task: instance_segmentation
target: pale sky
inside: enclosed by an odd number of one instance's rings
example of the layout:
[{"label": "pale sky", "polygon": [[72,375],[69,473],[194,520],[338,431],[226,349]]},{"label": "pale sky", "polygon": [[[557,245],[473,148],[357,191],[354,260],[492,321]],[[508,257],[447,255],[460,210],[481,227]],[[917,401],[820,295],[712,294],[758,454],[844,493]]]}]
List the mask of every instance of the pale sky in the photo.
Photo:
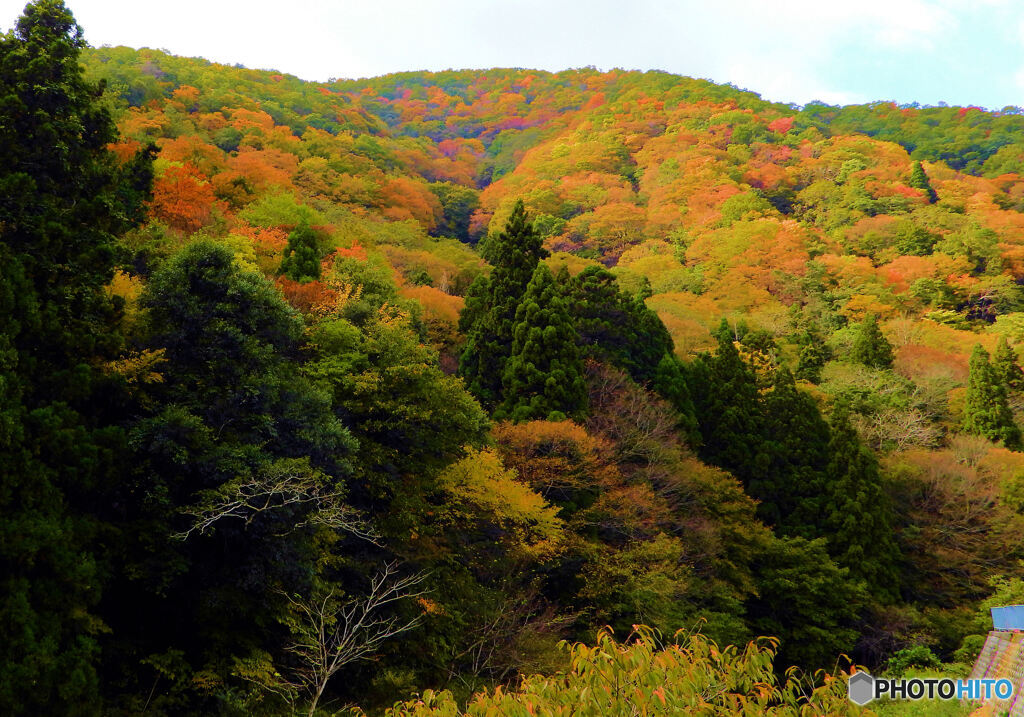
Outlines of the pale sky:
[{"label": "pale sky", "polygon": [[[790,0],[518,0],[202,0],[64,0],[84,29],[89,44],[160,48],[175,54],[290,73],[309,80],[373,76],[397,71],[503,67],[555,70],[592,65],[602,69],[657,69],[751,89],[770,100],[803,104],[814,99],[836,104],[890,99],[903,103],[977,105],[995,109],[1024,103],[1024,2],[1018,0]],[[10,29],[24,6],[23,0],[0,0],[0,27]]]}]

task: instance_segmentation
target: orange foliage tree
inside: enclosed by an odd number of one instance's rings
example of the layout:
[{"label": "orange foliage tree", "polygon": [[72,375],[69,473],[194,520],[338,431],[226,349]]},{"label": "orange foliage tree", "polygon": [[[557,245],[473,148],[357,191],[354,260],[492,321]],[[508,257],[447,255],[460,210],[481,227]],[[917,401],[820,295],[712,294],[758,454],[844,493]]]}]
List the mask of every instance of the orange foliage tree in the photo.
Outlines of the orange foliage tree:
[{"label": "orange foliage tree", "polygon": [[188,234],[195,232],[210,222],[212,217],[214,208],[218,203],[211,184],[206,177],[193,165],[188,163],[181,165],[171,165],[154,181],[153,196],[150,207],[153,216],[173,229]]}]

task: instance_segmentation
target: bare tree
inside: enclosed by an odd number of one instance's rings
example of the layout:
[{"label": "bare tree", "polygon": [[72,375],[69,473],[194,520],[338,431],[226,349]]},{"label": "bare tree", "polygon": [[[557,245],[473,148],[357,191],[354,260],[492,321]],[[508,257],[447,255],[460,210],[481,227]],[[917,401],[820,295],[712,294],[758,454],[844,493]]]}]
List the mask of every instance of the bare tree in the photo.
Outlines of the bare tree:
[{"label": "bare tree", "polygon": [[888,447],[898,452],[917,447],[931,448],[937,446],[942,433],[929,415],[917,408],[904,410],[888,408],[866,417],[857,416],[854,421],[859,433],[875,450],[883,450]]},{"label": "bare tree", "polygon": [[203,493],[198,503],[182,510],[182,514],[191,517],[191,524],[187,529],[172,535],[178,539],[185,540],[195,533],[204,534],[221,521],[227,519],[241,520],[247,525],[260,515],[273,510],[304,506],[308,508],[307,516],[291,525],[290,530],[313,524],[326,526],[374,542],[377,536],[361,518],[356,510],[345,504],[343,491],[329,484],[329,479],[302,460],[282,460],[253,475],[227,482],[218,488]]},{"label": "bare tree", "polygon": [[369,657],[386,641],[419,625],[420,615],[408,621],[395,616],[383,616],[382,608],[399,600],[423,596],[427,591],[420,588],[427,574],[421,573],[399,578],[397,563],[390,562],[371,580],[369,593],[343,601],[333,589],[305,598],[279,591],[289,602],[294,618],[289,624],[294,641],[285,649],[296,658],[295,680],[288,685],[307,691],[311,698],[308,714],[312,717],[331,677],[347,664]]},{"label": "bare tree", "polygon": [[504,683],[516,672],[526,673],[534,656],[530,645],[531,637],[559,635],[564,628],[578,618],[579,613],[559,614],[556,607],[545,599],[536,583],[523,584],[510,575],[501,585],[502,605],[476,626],[471,637],[459,652],[450,655],[447,667],[450,679],[457,679],[467,686],[472,686],[465,676],[484,677]]},{"label": "bare tree", "polygon": [[649,464],[658,462],[665,452],[665,446],[675,444],[680,420],[670,405],[632,383],[623,371],[590,360],[586,366],[590,404],[593,412],[586,425],[587,429],[610,440],[615,447],[615,462]]},{"label": "bare tree", "polygon": [[892,341],[895,348],[901,348],[907,345],[916,343],[921,333],[920,324],[906,312],[902,312],[899,317],[891,320],[886,323],[887,335]]}]

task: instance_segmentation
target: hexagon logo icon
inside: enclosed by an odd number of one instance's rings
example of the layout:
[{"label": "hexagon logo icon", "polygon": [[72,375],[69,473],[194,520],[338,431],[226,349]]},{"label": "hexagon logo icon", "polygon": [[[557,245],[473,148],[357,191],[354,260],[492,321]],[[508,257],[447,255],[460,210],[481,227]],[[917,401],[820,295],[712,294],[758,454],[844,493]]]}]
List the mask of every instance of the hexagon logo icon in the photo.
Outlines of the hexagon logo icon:
[{"label": "hexagon logo icon", "polygon": [[851,702],[860,706],[864,706],[874,699],[874,679],[869,673],[861,671],[854,674],[850,677],[848,684],[848,695]]}]

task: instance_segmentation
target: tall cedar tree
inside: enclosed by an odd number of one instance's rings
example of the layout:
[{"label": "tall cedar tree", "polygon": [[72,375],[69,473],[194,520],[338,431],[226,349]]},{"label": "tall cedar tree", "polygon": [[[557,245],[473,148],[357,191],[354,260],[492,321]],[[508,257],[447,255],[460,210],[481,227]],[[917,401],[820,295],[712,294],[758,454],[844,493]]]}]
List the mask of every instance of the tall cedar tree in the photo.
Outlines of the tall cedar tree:
[{"label": "tall cedar tree", "polygon": [[576,342],[577,335],[560,289],[546,265],[540,264],[536,269],[516,313],[512,353],[506,364],[503,379],[504,400],[496,415],[518,422],[532,420],[560,420],[566,417],[580,418],[585,411],[587,403],[587,391],[582,362]]},{"label": "tall cedar tree", "polygon": [[103,559],[93,541],[101,527],[93,517],[103,506],[121,440],[104,408],[116,385],[94,367],[121,347],[112,325],[118,311],[102,288],[112,279],[116,236],[138,221],[152,181],[151,149],[119,168],[106,147],[118,137],[111,118],[97,102],[99,90],[85,81],[78,60],[86,41],[72,15],[59,0],[42,0],[28,5],[13,31],[0,37],[0,318],[0,546],[0,714],[94,714],[100,711],[94,662],[100,624],[89,614],[103,588]]},{"label": "tall cedar tree", "polygon": [[898,569],[899,553],[893,537],[892,510],[883,488],[876,457],[859,439],[848,418],[845,408],[840,405],[833,413],[831,423],[830,459],[827,469],[828,484],[821,511],[821,534],[828,539],[829,551],[839,565],[849,569],[851,578],[863,580],[872,596],[883,601],[895,601],[898,597],[899,573]]},{"label": "tall cedar tree", "polygon": [[677,411],[680,419],[679,428],[683,433],[690,448],[697,449],[702,441],[696,418],[696,409],[689,390],[688,367],[673,353],[664,355],[658,365],[651,387],[657,393],[667,400]]},{"label": "tall cedar tree", "polygon": [[614,275],[602,267],[587,267],[572,278],[564,267],[557,278],[565,293],[583,356],[613,365],[626,371],[635,382],[649,387],[671,402],[680,414],[681,425],[691,445],[700,444],[693,405],[686,382],[685,368],[675,355],[673,340],[659,317],[645,305],[643,293],[632,297],[621,290]]},{"label": "tall cedar tree", "polygon": [[970,359],[968,385],[963,414],[963,428],[966,432],[984,437],[992,441],[1001,442],[1010,450],[1021,450],[1021,431],[1014,421],[1013,416],[1008,404],[1006,386],[989,360],[989,355],[979,343],[974,349]]},{"label": "tall cedar tree", "polygon": [[815,384],[819,383],[821,378],[821,372],[825,364],[831,357],[831,353],[822,335],[816,328],[812,327],[801,334],[798,342],[802,345],[795,374],[796,379],[805,380]]},{"label": "tall cedar tree", "polygon": [[656,314],[646,307],[641,298],[629,296],[620,290],[614,275],[603,267],[588,267],[567,282],[565,289],[582,348],[587,357],[614,365],[626,371],[637,384],[645,385],[653,380],[663,357],[674,352],[674,346],[670,335]]},{"label": "tall cedar tree", "polygon": [[516,324],[516,312],[539,261],[549,254],[542,246],[542,237],[535,231],[520,199],[515,205],[504,230],[487,242],[486,257],[494,268],[488,280],[476,283],[471,301],[467,300],[467,311],[471,313],[460,324],[464,326],[471,321],[466,344],[460,360],[460,371],[472,393],[486,406],[494,406],[500,403],[505,364],[512,352],[513,335]]},{"label": "tall cedar tree", "polygon": [[764,469],[766,461],[763,443],[763,418],[756,376],[741,357],[734,343],[734,333],[724,318],[717,333],[718,347],[714,356],[704,355],[695,364],[689,375],[690,392],[693,397],[702,443],[700,454],[703,459],[731,472],[747,484]]},{"label": "tall cedar tree", "polygon": [[850,357],[854,361],[873,368],[891,368],[894,359],[892,346],[884,336],[878,326],[877,317],[873,314],[868,314],[858,328],[851,351]]},{"label": "tall cedar tree", "polygon": [[909,186],[920,189],[926,193],[929,203],[935,203],[938,199],[938,195],[932,186],[924,169],[920,161],[915,161],[913,164]]},{"label": "tall cedar tree", "polygon": [[750,479],[746,492],[759,501],[758,516],[783,534],[813,538],[821,534],[817,528],[819,497],[824,488],[825,471],[829,458],[829,428],[812,397],[797,389],[791,373],[783,366],[776,373],[772,388],[765,398],[764,406],[765,452],[769,459],[766,469]]},{"label": "tall cedar tree", "polygon": [[1008,392],[1016,392],[1024,388],[1024,378],[1016,351],[1010,346],[1005,337],[1000,337],[992,362],[995,373],[1007,388]]},{"label": "tall cedar tree", "polygon": [[852,651],[858,635],[857,626],[867,600],[863,585],[851,579],[849,570],[836,565],[830,558],[823,538],[810,541],[803,538],[777,538],[773,536],[764,549],[754,560],[757,570],[758,595],[747,602],[747,617],[756,635],[773,635],[779,639],[778,664],[799,665],[807,669],[832,668],[839,653]]},{"label": "tall cedar tree", "polygon": [[306,282],[319,279],[321,272],[321,255],[317,233],[310,226],[307,221],[303,221],[289,234],[288,242],[283,255],[280,272],[293,281]]}]

